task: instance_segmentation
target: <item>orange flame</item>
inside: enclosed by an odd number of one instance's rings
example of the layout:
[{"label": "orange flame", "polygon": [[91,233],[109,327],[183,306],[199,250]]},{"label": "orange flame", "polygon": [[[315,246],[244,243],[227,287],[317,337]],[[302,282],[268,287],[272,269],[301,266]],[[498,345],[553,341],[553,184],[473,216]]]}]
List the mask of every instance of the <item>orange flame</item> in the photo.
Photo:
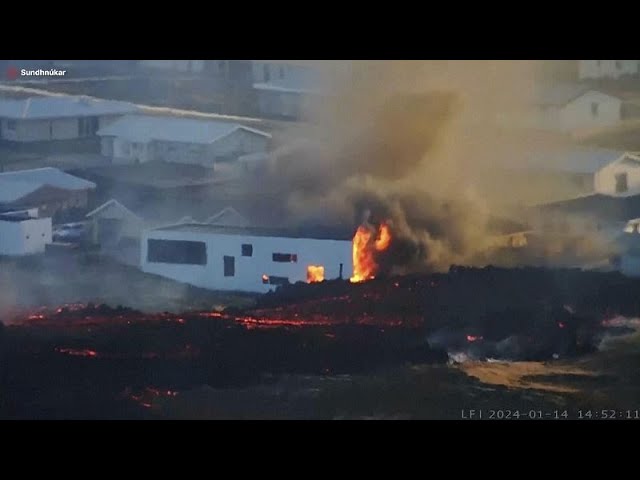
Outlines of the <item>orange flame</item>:
[{"label": "orange flame", "polygon": [[383,223],[379,227],[376,238],[373,240],[373,232],[367,226],[360,226],[356,232],[353,241],[353,275],[350,280],[353,283],[361,282],[375,278],[378,268],[374,255],[374,251],[383,251],[387,249],[391,242],[391,234],[388,225]]},{"label": "orange flame", "polygon": [[320,282],[324,281],[324,277],[325,273],[324,266],[319,266],[309,265],[307,268],[307,282],[310,283]]}]

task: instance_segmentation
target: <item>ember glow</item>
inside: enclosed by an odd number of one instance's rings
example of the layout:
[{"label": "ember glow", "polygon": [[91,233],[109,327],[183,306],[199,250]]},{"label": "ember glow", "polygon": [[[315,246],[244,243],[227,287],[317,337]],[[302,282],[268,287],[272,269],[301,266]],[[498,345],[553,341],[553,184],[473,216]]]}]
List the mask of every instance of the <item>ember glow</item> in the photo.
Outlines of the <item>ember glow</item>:
[{"label": "ember glow", "polygon": [[323,266],[308,265],[307,270],[307,282],[310,283],[320,282],[324,281],[325,271]]},{"label": "ember glow", "polygon": [[363,225],[358,228],[353,240],[353,259],[354,273],[350,280],[353,284],[373,279],[377,273],[378,267],[375,256],[376,252],[380,252],[385,250],[389,247],[392,238],[388,225],[384,223],[378,227],[378,231],[376,237],[374,238],[372,229]]}]

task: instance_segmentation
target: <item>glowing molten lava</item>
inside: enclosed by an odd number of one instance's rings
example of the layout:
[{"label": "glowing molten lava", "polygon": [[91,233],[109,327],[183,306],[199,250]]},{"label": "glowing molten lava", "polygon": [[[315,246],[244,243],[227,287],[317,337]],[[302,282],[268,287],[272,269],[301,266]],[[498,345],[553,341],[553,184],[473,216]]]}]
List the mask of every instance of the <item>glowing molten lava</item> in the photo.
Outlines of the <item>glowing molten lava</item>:
[{"label": "glowing molten lava", "polygon": [[360,226],[356,232],[353,241],[353,275],[349,281],[355,283],[373,279],[378,269],[378,265],[375,259],[375,253],[386,250],[389,246],[391,242],[391,234],[388,225],[382,223],[378,229],[377,236],[373,239],[373,231],[366,226]]},{"label": "glowing molten lava", "polygon": [[323,282],[325,274],[324,267],[322,266],[309,265],[307,268],[307,283]]}]

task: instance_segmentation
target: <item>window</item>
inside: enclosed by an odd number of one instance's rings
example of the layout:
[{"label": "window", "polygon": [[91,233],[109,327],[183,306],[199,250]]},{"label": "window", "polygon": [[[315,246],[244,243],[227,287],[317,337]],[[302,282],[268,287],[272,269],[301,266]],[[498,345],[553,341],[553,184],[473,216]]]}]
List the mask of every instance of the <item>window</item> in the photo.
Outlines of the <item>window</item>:
[{"label": "window", "polygon": [[615,189],[616,193],[622,193],[627,191],[628,189],[628,180],[627,173],[621,173],[615,175]]},{"label": "window", "polygon": [[618,70],[622,69],[622,61],[618,60],[616,62],[615,60],[615,65]]},{"label": "window", "polygon": [[252,257],[253,253],[253,248],[252,244],[242,244],[241,248],[241,252],[242,256],[248,257]]},{"label": "window", "polygon": [[264,64],[263,69],[263,74],[264,82],[266,83],[270,82],[271,78],[270,71],[270,67],[268,64]]},{"label": "window", "polygon": [[279,69],[279,77],[280,79],[284,79],[285,75],[285,70],[284,66],[280,66]]},{"label": "window", "polygon": [[225,256],[223,257],[224,261],[224,276],[227,277],[231,277],[235,276],[235,257],[233,256]]},{"label": "window", "polygon": [[207,258],[206,245],[204,242],[150,239],[148,241],[147,261],[153,263],[187,264],[196,265],[207,265]]},{"label": "window", "polygon": [[297,262],[297,254],[290,254],[276,253],[272,253],[272,258],[274,262],[285,263],[293,263]]},{"label": "window", "polygon": [[224,72],[226,65],[226,61],[222,60],[219,60],[218,63],[218,69],[220,73]]},{"label": "window", "polygon": [[595,102],[594,101],[591,105],[591,112],[594,117],[598,116],[599,110],[599,104]]},{"label": "window", "polygon": [[17,122],[14,120],[8,120],[6,126],[7,124],[7,130],[10,131],[15,131],[17,127]]}]

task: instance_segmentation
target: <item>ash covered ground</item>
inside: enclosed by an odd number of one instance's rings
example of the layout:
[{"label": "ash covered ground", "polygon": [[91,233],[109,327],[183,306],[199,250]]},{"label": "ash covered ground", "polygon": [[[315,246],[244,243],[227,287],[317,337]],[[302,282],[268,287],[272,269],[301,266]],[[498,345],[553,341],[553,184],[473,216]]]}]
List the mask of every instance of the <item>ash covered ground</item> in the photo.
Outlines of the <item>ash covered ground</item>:
[{"label": "ash covered ground", "polygon": [[261,297],[252,305],[182,313],[140,311],[124,307],[90,304],[34,308],[3,314],[0,416],[4,418],[416,418],[460,418],[462,409],[569,409],[635,409],[640,387],[635,369],[640,353],[636,331],[640,309],[640,282],[618,274],[530,268],[513,269],[453,267],[448,273],[376,279],[359,284],[340,281],[294,285]]}]

